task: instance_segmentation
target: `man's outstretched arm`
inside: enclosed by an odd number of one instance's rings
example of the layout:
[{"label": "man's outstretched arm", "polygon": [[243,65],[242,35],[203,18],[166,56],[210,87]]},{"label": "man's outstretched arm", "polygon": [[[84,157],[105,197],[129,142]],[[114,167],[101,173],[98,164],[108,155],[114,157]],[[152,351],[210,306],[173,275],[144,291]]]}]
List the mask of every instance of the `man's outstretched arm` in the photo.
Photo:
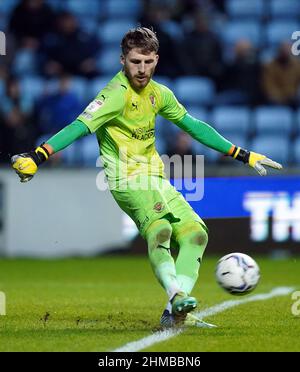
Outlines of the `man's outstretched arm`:
[{"label": "man's outstretched arm", "polygon": [[259,174],[263,176],[267,174],[267,172],[263,165],[276,169],[282,169],[282,165],[270,159],[263,155],[250,151],[241,148],[236,146],[219,134],[216,130],[206,123],[196,119],[187,113],[176,125],[189,134],[195,139],[201,143],[209,147],[226,155],[232,156],[235,159],[243,162],[256,170]]},{"label": "man's outstretched arm", "polygon": [[79,120],[76,120],[64,128],[59,132],[48,140],[47,142],[42,144],[35,149],[29,152],[16,155],[14,155],[11,159],[12,166],[20,178],[20,182],[26,182],[32,179],[34,175],[37,171],[39,165],[43,163],[53,154],[64,149],[78,139],[90,133],[89,129],[84,123]]}]

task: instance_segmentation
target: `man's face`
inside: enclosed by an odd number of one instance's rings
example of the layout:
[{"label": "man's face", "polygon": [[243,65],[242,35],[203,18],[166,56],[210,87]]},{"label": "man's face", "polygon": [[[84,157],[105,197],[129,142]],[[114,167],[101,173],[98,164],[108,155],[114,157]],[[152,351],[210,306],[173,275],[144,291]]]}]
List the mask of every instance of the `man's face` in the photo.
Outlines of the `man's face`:
[{"label": "man's face", "polygon": [[146,87],[153,75],[158,61],[158,55],[154,52],[147,54],[143,54],[141,50],[137,48],[133,48],[126,56],[121,55],[121,62],[124,67],[124,71],[132,87],[136,90],[140,90]]}]

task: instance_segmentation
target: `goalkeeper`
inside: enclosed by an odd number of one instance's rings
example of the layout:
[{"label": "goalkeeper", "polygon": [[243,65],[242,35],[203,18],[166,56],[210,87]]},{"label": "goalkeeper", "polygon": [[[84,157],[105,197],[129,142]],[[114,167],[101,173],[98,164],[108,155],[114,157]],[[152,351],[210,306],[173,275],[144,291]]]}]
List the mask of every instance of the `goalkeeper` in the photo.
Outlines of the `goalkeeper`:
[{"label": "goalkeeper", "polygon": [[[168,327],[179,324],[206,327],[212,326],[197,318],[192,312],[197,306],[197,300],[190,295],[197,279],[202,257],[208,241],[208,232],[205,224],[183,197],[169,182],[164,175],[163,163],[156,150],[154,128],[156,115],[160,115],[178,126],[202,144],[253,167],[261,176],[266,174],[265,166],[281,169],[281,165],[259,154],[245,150],[233,144],[224,138],[209,125],[189,115],[186,110],[176,99],[172,91],[152,79],[158,60],[159,41],[153,31],[143,27],[139,27],[128,31],[123,38],[121,45],[122,50],[121,61],[123,68],[94,99],[77,119],[33,151],[13,156],[11,160],[12,166],[20,177],[21,182],[27,182],[33,177],[39,166],[53,154],[62,150],[81,137],[95,133],[101,147],[100,152],[104,163],[104,167],[111,193],[120,207],[134,220],[143,238],[147,241],[149,258],[155,275],[167,294],[168,298],[167,305],[161,317],[161,326]],[[171,240],[179,246],[178,256],[175,263],[170,251]],[[141,190],[137,185],[143,185]]]}]

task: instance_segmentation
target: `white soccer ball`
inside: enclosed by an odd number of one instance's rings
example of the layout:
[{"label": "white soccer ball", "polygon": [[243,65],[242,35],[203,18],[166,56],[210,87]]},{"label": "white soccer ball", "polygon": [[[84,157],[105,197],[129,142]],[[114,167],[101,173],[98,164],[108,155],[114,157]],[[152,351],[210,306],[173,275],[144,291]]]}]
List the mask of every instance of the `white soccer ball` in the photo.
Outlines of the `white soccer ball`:
[{"label": "white soccer ball", "polygon": [[257,285],[259,281],[260,277],[260,272],[259,267],[252,257],[242,253],[230,253],[219,260],[216,267],[216,279],[220,286],[228,292],[235,295],[243,295],[248,293],[252,291]]}]

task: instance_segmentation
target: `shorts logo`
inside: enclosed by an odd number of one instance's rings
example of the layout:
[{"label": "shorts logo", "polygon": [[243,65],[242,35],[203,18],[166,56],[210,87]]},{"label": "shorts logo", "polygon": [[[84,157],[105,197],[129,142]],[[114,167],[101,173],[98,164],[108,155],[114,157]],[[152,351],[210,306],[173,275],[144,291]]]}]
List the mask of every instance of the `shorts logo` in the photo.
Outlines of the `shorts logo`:
[{"label": "shorts logo", "polygon": [[159,213],[163,211],[165,207],[163,203],[161,202],[157,202],[154,206],[153,210],[154,209],[157,213]]}]

